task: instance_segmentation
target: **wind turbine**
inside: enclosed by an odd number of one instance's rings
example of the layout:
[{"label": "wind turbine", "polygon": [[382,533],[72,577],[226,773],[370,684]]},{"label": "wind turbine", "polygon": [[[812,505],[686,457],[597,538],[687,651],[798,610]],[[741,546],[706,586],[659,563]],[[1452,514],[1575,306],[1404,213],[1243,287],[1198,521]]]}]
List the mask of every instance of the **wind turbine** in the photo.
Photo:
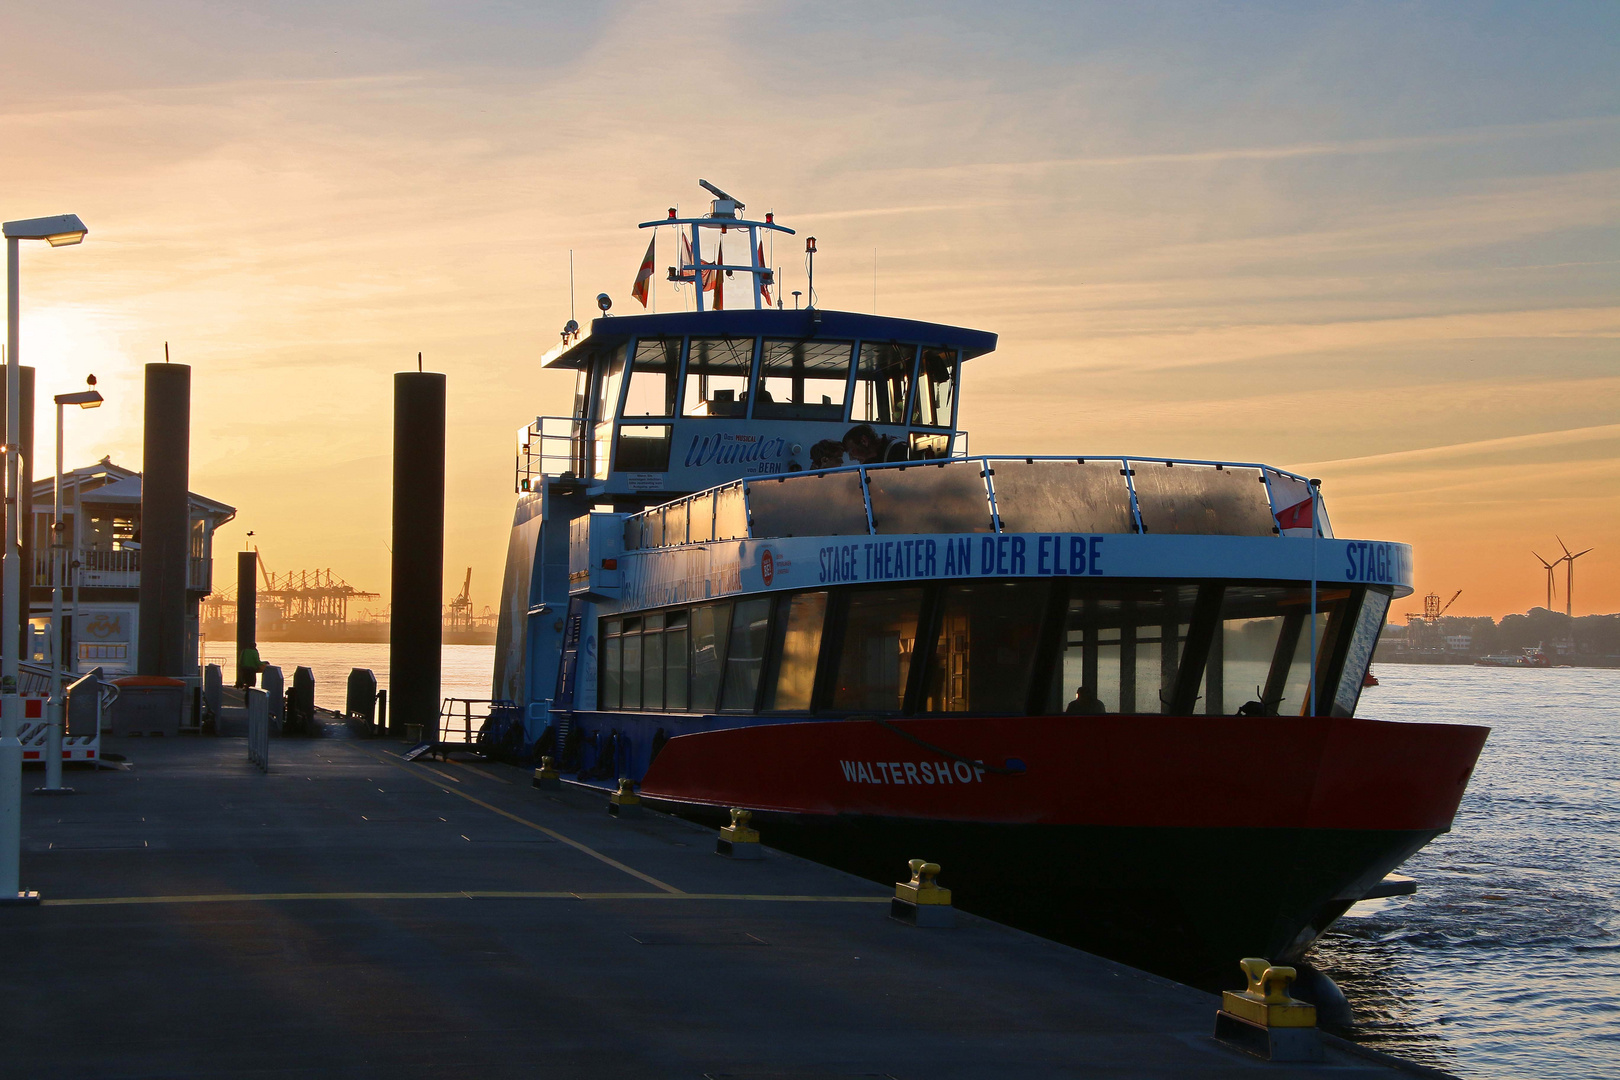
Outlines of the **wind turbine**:
[{"label": "wind turbine", "polygon": [[1551,612],[1556,592],[1555,577],[1555,570],[1558,562],[1564,561],[1562,559],[1549,563],[1537,553],[1531,552],[1542,563],[1547,575],[1547,597],[1546,608]]},{"label": "wind turbine", "polygon": [[1560,538],[1556,537],[1565,553],[1564,557],[1560,561],[1567,562],[1566,599],[1566,614],[1572,616],[1573,570],[1575,560],[1595,549],[1588,549],[1572,554]]}]

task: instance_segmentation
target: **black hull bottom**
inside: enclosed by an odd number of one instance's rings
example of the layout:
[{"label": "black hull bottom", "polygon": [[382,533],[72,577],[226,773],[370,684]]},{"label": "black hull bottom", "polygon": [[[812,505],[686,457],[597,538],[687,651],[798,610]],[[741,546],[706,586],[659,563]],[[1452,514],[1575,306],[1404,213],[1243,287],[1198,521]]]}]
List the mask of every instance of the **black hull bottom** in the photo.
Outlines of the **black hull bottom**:
[{"label": "black hull bottom", "polygon": [[[1312,940],[1349,906],[1344,898],[1380,879],[1436,835],[1437,831],[1222,828],[1139,828],[1039,825],[998,825],[850,816],[777,815],[755,812],[755,823],[771,846],[886,884],[908,877],[907,859],[921,857],[942,864],[941,883],[951,889],[958,908],[1128,964],[1213,991],[1242,981],[1237,962],[1248,955],[1296,963]],[[659,807],[718,826],[725,814],[708,807],[666,803]]]}]

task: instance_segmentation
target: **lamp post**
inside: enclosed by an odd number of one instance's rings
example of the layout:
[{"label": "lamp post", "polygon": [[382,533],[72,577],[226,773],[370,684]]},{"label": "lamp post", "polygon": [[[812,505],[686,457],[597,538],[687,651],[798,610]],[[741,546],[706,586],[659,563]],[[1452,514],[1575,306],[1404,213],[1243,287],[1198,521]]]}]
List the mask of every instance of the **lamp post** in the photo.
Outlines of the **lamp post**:
[{"label": "lamp post", "polygon": [[38,904],[38,893],[20,890],[21,749],[19,735],[21,704],[17,682],[21,629],[21,574],[19,542],[19,518],[25,503],[19,488],[18,441],[20,437],[19,310],[19,240],[44,240],[54,248],[81,243],[88,230],[75,214],[5,222],[0,226],[7,243],[7,290],[8,344],[6,368],[6,410],[4,431],[6,512],[1,580],[4,601],[0,605],[0,905]]},{"label": "lamp post", "polygon": [[87,380],[89,389],[81,392],[55,395],[56,415],[56,454],[51,535],[52,611],[52,687],[47,720],[46,784],[33,793],[46,795],[71,794],[73,789],[62,786],[62,747],[66,720],[63,667],[66,662],[63,611],[63,581],[70,563],[62,519],[63,434],[64,405],[77,405],[82,409],[98,408],[105,399],[95,390],[96,376],[90,375]]}]

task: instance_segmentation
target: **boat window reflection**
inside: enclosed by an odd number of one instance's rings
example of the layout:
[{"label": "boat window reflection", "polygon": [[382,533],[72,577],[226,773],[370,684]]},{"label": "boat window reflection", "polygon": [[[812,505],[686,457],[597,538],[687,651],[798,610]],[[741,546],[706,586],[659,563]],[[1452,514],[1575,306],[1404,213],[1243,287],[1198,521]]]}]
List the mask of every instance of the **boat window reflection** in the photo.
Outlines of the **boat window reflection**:
[{"label": "boat window reflection", "polygon": [[915,642],[923,591],[921,587],[875,591],[865,590],[849,593],[843,628],[843,642],[835,673],[831,704],[834,709],[896,712],[902,708]]},{"label": "boat window reflection", "polygon": [[1051,585],[1043,581],[977,583],[947,587],[941,600],[939,630],[925,678],[921,711],[1020,714],[1026,711],[1031,672],[1037,654],[1041,623]]},{"label": "boat window reflection", "polygon": [[687,416],[726,417],[746,417],[748,387],[756,338],[701,338],[693,337],[690,344],[683,401],[683,414]]},{"label": "boat window reflection", "polygon": [[842,421],[853,342],[786,340],[766,340],[763,344],[760,369],[760,390],[754,408],[755,418],[811,419],[833,421]]},{"label": "boat window reflection", "polygon": [[820,650],[828,596],[825,590],[788,596],[781,599],[776,638],[772,652],[777,658],[777,673],[765,704],[767,711],[801,711],[810,709]]}]

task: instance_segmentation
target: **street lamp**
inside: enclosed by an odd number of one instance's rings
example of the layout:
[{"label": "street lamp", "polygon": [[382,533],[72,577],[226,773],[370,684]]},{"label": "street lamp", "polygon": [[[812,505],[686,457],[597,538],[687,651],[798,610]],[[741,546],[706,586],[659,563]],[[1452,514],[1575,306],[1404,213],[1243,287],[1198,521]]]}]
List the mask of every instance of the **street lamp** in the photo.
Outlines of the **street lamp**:
[{"label": "street lamp", "polygon": [[7,291],[8,345],[6,361],[5,460],[5,489],[10,511],[5,516],[3,572],[0,576],[3,600],[0,604],[0,905],[38,904],[38,894],[20,889],[21,749],[19,734],[21,706],[17,682],[22,623],[19,518],[25,504],[19,481],[18,441],[20,437],[19,310],[19,240],[46,240],[53,248],[81,243],[88,230],[75,214],[4,222],[0,227],[7,244]]},{"label": "street lamp", "polygon": [[56,455],[51,536],[52,620],[51,625],[52,689],[47,720],[46,781],[44,787],[34,789],[36,794],[71,794],[73,789],[62,786],[62,750],[66,716],[63,669],[66,660],[63,618],[63,581],[71,560],[67,553],[62,520],[63,432],[64,406],[77,405],[82,409],[98,408],[105,399],[94,388],[97,380],[93,374],[87,378],[88,389],[82,392],[55,395],[56,415]]}]

